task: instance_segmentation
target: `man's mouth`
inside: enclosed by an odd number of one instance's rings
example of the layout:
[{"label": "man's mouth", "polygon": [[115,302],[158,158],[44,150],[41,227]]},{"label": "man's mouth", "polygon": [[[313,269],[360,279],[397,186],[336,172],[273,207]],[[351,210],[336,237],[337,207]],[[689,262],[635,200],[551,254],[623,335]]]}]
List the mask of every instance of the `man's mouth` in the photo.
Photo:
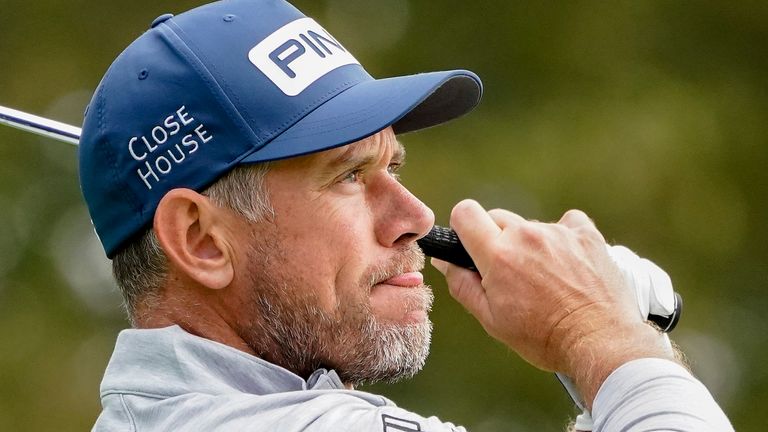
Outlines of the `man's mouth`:
[{"label": "man's mouth", "polygon": [[376,314],[383,320],[397,322],[403,324],[419,324],[428,321],[428,313],[431,308],[431,291],[424,284],[423,274],[419,271],[406,271],[380,281],[373,286],[371,293],[371,299],[374,309],[380,311]]},{"label": "man's mouth", "polygon": [[402,287],[414,287],[419,286],[423,284],[423,277],[422,272],[414,271],[410,272],[403,273],[382,281],[378,284],[383,284]]}]

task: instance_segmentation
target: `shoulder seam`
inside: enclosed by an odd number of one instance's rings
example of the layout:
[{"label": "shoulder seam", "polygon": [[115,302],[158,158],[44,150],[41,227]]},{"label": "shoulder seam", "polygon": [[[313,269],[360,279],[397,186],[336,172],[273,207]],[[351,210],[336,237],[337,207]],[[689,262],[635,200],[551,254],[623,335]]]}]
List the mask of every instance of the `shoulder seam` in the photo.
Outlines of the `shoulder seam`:
[{"label": "shoulder seam", "polygon": [[138,396],[147,397],[155,399],[165,399],[174,397],[177,395],[168,395],[152,393],[133,391],[110,390],[112,391],[105,391],[101,393],[101,397],[112,395],[117,395],[121,397],[121,401],[124,395]]}]

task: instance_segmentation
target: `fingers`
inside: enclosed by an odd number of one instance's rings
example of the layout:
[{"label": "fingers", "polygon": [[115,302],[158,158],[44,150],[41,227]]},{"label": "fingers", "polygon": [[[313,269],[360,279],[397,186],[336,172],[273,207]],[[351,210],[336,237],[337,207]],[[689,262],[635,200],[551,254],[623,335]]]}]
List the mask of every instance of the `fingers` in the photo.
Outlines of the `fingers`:
[{"label": "fingers", "polygon": [[573,209],[567,211],[561,218],[558,223],[566,226],[570,228],[577,228],[585,226],[590,226],[595,227],[594,222],[584,212],[580,210]]},{"label": "fingers", "polygon": [[516,226],[528,222],[527,220],[520,216],[510,211],[501,209],[493,209],[487,212],[499,227],[503,229],[509,227]]},{"label": "fingers", "polygon": [[445,276],[451,295],[482,323],[490,322],[491,314],[487,298],[484,290],[481,284],[481,278],[476,272],[470,271],[435,258],[431,258],[431,264]]},{"label": "fingers", "polygon": [[558,224],[565,226],[575,231],[579,231],[587,233],[604,243],[605,243],[605,239],[595,225],[594,222],[587,214],[580,210],[572,209],[564,213],[564,214],[558,222]]},{"label": "fingers", "polygon": [[500,236],[503,230],[511,226],[518,225],[525,222],[523,218],[511,212],[503,210],[492,210],[488,212],[478,203],[473,200],[463,200],[453,208],[450,221],[452,227],[456,232],[467,251],[473,259],[478,269],[486,269],[489,263],[488,245]]},{"label": "fingers", "polygon": [[[497,209],[486,211],[480,204],[473,200],[463,200],[455,206],[451,214],[451,224],[469,253],[473,258],[479,270],[486,268],[488,257],[483,253],[489,243],[499,238],[502,232],[510,229],[515,230],[523,226],[538,225],[537,221],[528,221],[516,214],[507,210]],[[593,242],[605,244],[605,239],[587,214],[579,210],[569,210],[562,216],[557,225],[563,226],[575,232],[586,234]]]},{"label": "fingers", "polygon": [[478,269],[482,270],[487,268],[488,260],[484,245],[486,245],[501,234],[502,230],[480,204],[473,200],[464,200],[455,205],[451,213],[450,222],[451,227],[455,230],[466,250],[473,259]]},{"label": "fingers", "polygon": [[462,235],[462,242],[465,246],[472,247],[476,246],[477,241],[483,239],[496,237],[501,232],[501,228],[497,225],[491,217],[479,203],[473,200],[465,199],[455,205],[451,213],[450,222],[452,228],[458,233],[465,233],[466,241]]}]

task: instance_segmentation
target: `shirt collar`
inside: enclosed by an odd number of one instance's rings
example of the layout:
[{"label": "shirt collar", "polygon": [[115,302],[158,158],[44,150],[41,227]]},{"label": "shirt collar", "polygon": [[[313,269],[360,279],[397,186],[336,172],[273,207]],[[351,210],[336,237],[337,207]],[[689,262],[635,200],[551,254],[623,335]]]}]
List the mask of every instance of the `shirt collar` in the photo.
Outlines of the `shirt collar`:
[{"label": "shirt collar", "polygon": [[121,332],[101,385],[102,396],[109,393],[142,393],[168,397],[195,392],[209,394],[223,394],[237,392],[261,395],[291,391],[310,390],[343,389],[343,384],[335,371],[320,369],[314,372],[307,381],[288,370],[259,358],[225,345],[187,333],[177,325],[159,329],[129,329]]}]

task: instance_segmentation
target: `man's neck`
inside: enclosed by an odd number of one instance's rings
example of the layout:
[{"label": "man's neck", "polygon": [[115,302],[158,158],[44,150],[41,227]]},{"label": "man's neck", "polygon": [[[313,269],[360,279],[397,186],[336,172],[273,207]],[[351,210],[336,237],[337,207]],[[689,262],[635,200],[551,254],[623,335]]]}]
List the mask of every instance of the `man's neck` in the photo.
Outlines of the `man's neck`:
[{"label": "man's neck", "polygon": [[141,310],[137,310],[133,318],[134,327],[147,329],[168,327],[173,325],[177,325],[189,333],[204,338],[221,343],[255,356],[257,355],[253,348],[232,328],[221,314],[211,306],[209,301],[188,299],[189,293],[181,293],[176,290],[166,290],[165,295],[151,306],[146,304]]}]

